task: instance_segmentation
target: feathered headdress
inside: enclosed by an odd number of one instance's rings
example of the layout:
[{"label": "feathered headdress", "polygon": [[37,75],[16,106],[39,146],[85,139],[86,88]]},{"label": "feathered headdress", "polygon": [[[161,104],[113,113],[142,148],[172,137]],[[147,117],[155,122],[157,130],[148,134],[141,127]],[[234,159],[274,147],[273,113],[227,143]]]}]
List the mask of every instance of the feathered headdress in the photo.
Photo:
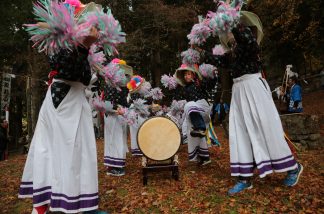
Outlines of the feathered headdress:
[{"label": "feathered headdress", "polygon": [[189,50],[184,51],[181,53],[182,61],[183,64],[191,66],[195,64],[199,64],[200,58],[200,53],[197,51],[191,48],[187,49]]},{"label": "feathered headdress", "polygon": [[204,63],[199,66],[199,71],[202,76],[209,79],[214,79],[217,75],[218,71],[217,73],[217,68],[214,66],[210,64],[206,64]]},{"label": "feathered headdress", "polygon": [[154,100],[162,100],[162,99],[164,96],[164,94],[163,94],[161,89],[158,87],[156,88],[154,88],[150,90],[148,95],[145,97],[150,97]]},{"label": "feathered headdress", "polygon": [[103,66],[104,62],[105,64],[106,58],[104,54],[103,51],[98,51],[98,47],[96,45],[92,45],[90,48],[88,57],[88,61],[91,68],[92,72],[99,72],[99,73],[103,70],[104,64]]},{"label": "feathered headdress", "polygon": [[209,27],[209,20],[207,19],[203,19],[203,21],[200,17],[200,22],[192,27],[190,34],[186,35],[189,40],[189,44],[194,45],[201,45],[205,43],[206,41],[211,35],[212,30]]},{"label": "feathered headdress", "polygon": [[33,4],[34,14],[36,17],[37,24],[26,24],[26,31],[31,35],[31,39],[34,43],[34,47],[38,47],[39,52],[43,51],[47,54],[52,54],[56,53],[61,49],[71,49],[81,44],[85,37],[88,36],[92,27],[96,27],[98,29],[99,37],[97,41],[97,45],[102,48],[106,54],[111,55],[118,52],[116,46],[121,43],[125,43],[125,33],[121,31],[121,27],[118,21],[113,16],[109,7],[106,14],[102,8],[93,3],[90,3],[84,7],[84,10],[78,14],[78,19],[75,19],[75,11],[83,6],[81,2],[77,0],[68,0],[63,3],[60,3],[56,0],[39,0]]},{"label": "feathered headdress", "polygon": [[124,86],[126,86],[128,79],[127,75],[132,76],[133,71],[131,67],[127,65],[125,61],[115,58],[109,64],[105,66],[104,67],[100,73],[100,75],[104,77],[107,84],[110,86],[117,88]]},{"label": "feathered headdress", "polygon": [[239,21],[240,16],[239,9],[241,8],[234,7],[220,0],[220,4],[216,12],[209,11],[207,15],[207,17],[209,20],[209,26],[214,36],[219,35],[226,34],[232,30],[232,28],[236,26]]},{"label": "feathered headdress", "polygon": [[146,105],[146,100],[140,98],[133,101],[133,107],[136,113],[139,113],[137,114],[148,116],[150,114],[148,105]]},{"label": "feathered headdress", "polygon": [[161,82],[164,87],[169,89],[170,90],[176,89],[177,85],[177,80],[172,76],[164,74],[163,76],[162,74],[161,81]]},{"label": "feathered headdress", "polygon": [[98,97],[94,97],[92,100],[92,106],[97,110],[101,112],[109,112],[111,113],[116,111],[113,108],[113,104],[109,101],[104,101]]},{"label": "feathered headdress", "polygon": [[33,47],[37,47],[39,52],[43,52],[43,51],[47,54],[53,54],[58,52],[62,48],[71,50],[77,44],[77,40],[75,36],[77,28],[77,25],[74,19],[74,8],[69,6],[65,4],[60,4],[56,1],[44,0],[39,0],[33,4],[33,13],[36,17],[37,24],[25,24],[26,30],[31,37],[31,39],[34,43]]},{"label": "feathered headdress", "polygon": [[91,28],[91,27],[96,26],[99,30],[99,37],[97,43],[98,46],[103,48],[104,52],[109,55],[118,54],[117,48],[116,48],[118,44],[127,42],[125,38],[126,34],[122,32],[121,27],[119,23],[112,14],[110,9],[108,8],[105,14],[104,9],[92,12],[90,12],[85,15],[79,20],[80,24],[78,33],[78,37],[81,37],[87,34]]}]

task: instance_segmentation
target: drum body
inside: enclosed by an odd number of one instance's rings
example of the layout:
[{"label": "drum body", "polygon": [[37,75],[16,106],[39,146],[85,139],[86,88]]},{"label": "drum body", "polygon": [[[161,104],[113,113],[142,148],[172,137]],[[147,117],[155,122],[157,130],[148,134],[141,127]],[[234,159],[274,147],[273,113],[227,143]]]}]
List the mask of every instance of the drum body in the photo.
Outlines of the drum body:
[{"label": "drum body", "polygon": [[137,140],[139,148],[146,157],[153,160],[159,161],[166,160],[174,156],[178,150],[180,146],[181,142],[181,136],[180,131],[176,124],[171,120],[165,117],[152,117],[144,122],[140,127],[137,134]]}]

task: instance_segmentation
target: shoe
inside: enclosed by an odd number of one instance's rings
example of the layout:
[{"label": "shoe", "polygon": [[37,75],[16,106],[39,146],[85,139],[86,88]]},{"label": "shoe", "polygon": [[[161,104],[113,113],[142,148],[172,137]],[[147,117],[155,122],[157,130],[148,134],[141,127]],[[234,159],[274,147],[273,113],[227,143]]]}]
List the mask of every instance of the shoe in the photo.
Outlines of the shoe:
[{"label": "shoe", "polygon": [[203,165],[207,165],[211,163],[211,160],[209,159],[205,159],[207,160],[202,160],[200,163],[200,165],[205,166]]},{"label": "shoe", "polygon": [[245,181],[241,181],[239,180],[235,185],[235,186],[228,191],[228,195],[233,195],[242,191],[246,189],[252,189],[253,187],[252,183],[250,182]]},{"label": "shoe", "polygon": [[298,164],[298,166],[296,170],[288,171],[288,173],[284,181],[284,185],[289,186],[287,187],[291,187],[297,184],[300,176],[303,171],[303,167],[300,163],[296,163]]},{"label": "shoe", "polygon": [[125,170],[122,168],[115,168],[107,172],[107,175],[117,176],[121,176],[125,175]]},{"label": "shoe", "polygon": [[206,130],[197,129],[193,129],[192,131],[191,129],[190,135],[193,137],[197,137],[202,138],[206,136]]}]

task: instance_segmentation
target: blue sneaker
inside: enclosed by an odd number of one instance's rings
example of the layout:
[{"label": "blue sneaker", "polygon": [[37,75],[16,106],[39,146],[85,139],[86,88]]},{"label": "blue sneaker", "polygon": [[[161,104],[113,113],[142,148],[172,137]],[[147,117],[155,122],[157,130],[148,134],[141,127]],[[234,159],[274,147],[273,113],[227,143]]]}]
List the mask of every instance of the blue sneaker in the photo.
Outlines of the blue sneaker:
[{"label": "blue sneaker", "polygon": [[303,166],[299,163],[298,162],[298,166],[296,170],[289,171],[284,181],[284,185],[289,186],[287,187],[291,187],[297,184],[300,176],[303,171]]},{"label": "blue sneaker", "polygon": [[252,189],[253,186],[251,182],[244,181],[240,181],[240,179],[235,185],[235,186],[228,191],[229,196],[230,195],[233,195],[242,191],[246,189]]}]

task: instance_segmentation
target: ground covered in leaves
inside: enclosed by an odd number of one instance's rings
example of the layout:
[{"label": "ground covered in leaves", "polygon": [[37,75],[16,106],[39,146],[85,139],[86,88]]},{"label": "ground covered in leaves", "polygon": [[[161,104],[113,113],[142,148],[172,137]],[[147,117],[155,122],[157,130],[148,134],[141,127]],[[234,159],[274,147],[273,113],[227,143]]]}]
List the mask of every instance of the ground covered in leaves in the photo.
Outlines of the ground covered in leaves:
[{"label": "ground covered in leaves", "polygon": [[[320,150],[306,151],[299,154],[299,159],[305,168],[298,185],[289,189],[281,184],[285,174],[273,174],[262,179],[255,176],[253,180],[254,188],[238,195],[233,197],[227,196],[228,188],[234,184],[234,180],[230,176],[228,142],[224,136],[223,129],[217,126],[216,130],[222,144],[222,148],[214,147],[210,149],[212,160],[210,165],[199,167],[195,164],[187,162],[187,145],[182,145],[179,151],[180,165],[180,181],[172,180],[170,172],[154,173],[149,176],[148,186],[142,186],[141,159],[127,155],[126,175],[122,177],[114,177],[106,175],[103,164],[103,140],[98,140],[99,178],[100,209],[113,213],[324,213],[324,199],[324,153]],[[10,157],[8,161],[0,162],[0,192],[1,208],[0,213],[31,213],[32,200],[28,199],[21,200],[17,198],[19,184],[25,161],[26,155],[17,154]]]},{"label": "ground covered in leaves", "polygon": [[[103,164],[103,140],[97,140],[98,149],[100,209],[113,213],[324,213],[324,156],[323,149],[298,152],[298,160],[305,166],[299,184],[292,188],[287,188],[281,184],[285,174],[272,174],[263,179],[255,176],[253,180],[254,189],[248,190],[233,197],[227,196],[228,188],[234,184],[234,180],[230,176],[228,141],[224,135],[224,130],[216,126],[216,132],[223,147],[214,147],[210,149],[212,161],[210,165],[199,167],[195,164],[187,162],[187,145],[182,145],[178,153],[180,160],[180,180],[176,181],[171,178],[171,173],[167,172],[150,174],[147,187],[142,185],[141,158],[127,156],[126,176],[120,177],[107,176]],[[0,213],[20,214],[31,213],[32,200],[28,199],[17,199],[18,190],[26,158],[26,155],[18,154],[10,154],[9,160],[0,162]],[[304,103],[305,113],[323,115],[324,103],[324,91],[304,95]]]}]

